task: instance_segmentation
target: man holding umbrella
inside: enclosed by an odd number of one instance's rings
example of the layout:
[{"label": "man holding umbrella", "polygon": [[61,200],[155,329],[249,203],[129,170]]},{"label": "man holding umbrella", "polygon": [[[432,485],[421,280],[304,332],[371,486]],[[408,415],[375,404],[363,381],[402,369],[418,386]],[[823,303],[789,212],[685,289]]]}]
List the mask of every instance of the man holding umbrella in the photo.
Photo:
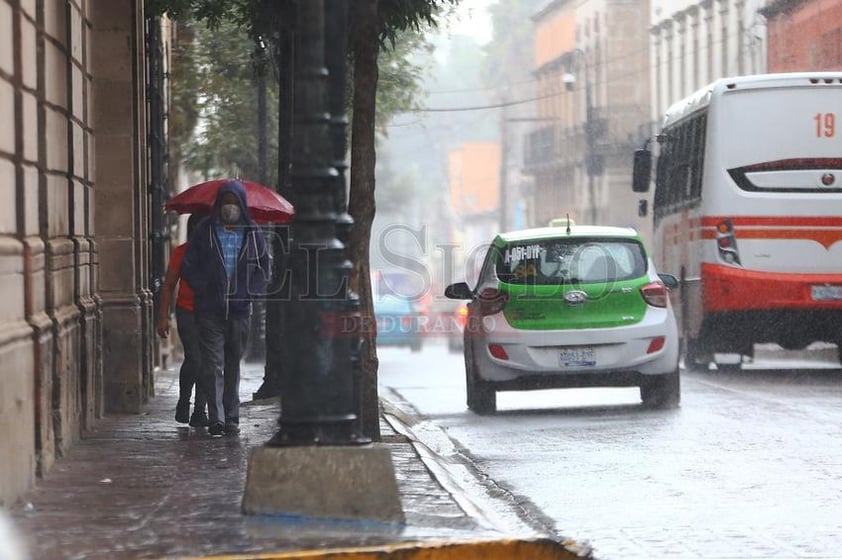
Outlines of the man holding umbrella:
[{"label": "man holding umbrella", "polygon": [[229,180],[220,187],[210,216],[198,224],[188,245],[182,266],[182,276],[196,293],[194,306],[202,354],[199,381],[208,398],[209,432],[212,436],[239,433],[239,398],[240,362],[246,344],[253,299],[265,294],[271,271],[270,259],[262,231],[252,219],[249,212],[245,187],[239,180]]}]

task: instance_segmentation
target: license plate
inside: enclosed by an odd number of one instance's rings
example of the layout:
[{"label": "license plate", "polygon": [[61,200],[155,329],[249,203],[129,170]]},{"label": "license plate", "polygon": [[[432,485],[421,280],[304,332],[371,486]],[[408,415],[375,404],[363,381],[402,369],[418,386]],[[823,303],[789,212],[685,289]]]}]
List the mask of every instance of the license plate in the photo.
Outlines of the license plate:
[{"label": "license plate", "polygon": [[814,285],[811,289],[812,299],[815,301],[829,301],[842,300],[842,286],[834,286]]},{"label": "license plate", "polygon": [[591,347],[572,347],[560,349],[559,362],[562,367],[573,367],[592,366],[596,364],[594,349]]}]

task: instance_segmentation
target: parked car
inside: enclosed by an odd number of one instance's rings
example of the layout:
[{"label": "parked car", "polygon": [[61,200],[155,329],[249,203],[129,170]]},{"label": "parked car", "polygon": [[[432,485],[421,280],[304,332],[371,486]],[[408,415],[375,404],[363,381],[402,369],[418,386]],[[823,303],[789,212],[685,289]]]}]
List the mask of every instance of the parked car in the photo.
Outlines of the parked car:
[{"label": "parked car", "polygon": [[669,300],[669,288],[679,285],[675,276],[657,273],[637,231],[627,228],[570,225],[563,227],[547,227],[497,235],[488,249],[477,284],[472,290],[465,282],[449,285],[444,294],[449,298],[467,300],[468,315],[464,333],[467,406],[481,415],[496,412],[496,391],[605,386],[638,386],[645,405],[664,407],[676,406],[680,401],[679,344],[675,317]]},{"label": "parked car", "polygon": [[377,329],[377,346],[404,346],[409,348],[414,352],[418,352],[422,349],[423,337],[419,323],[419,314],[409,300],[393,296],[387,296],[374,299],[374,311]]}]

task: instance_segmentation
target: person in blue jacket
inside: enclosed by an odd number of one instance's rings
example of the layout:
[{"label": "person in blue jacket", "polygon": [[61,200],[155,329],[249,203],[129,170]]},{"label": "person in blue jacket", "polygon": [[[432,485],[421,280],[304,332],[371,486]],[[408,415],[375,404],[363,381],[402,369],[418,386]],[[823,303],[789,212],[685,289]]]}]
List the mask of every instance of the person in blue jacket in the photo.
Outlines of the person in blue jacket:
[{"label": "person in blue jacket", "polygon": [[212,213],[197,225],[189,242],[182,266],[182,276],[193,289],[195,296],[194,311],[198,329],[202,356],[199,381],[208,401],[209,433],[214,436],[239,433],[239,396],[240,364],[247,340],[253,299],[265,294],[271,272],[271,265],[263,232],[249,215],[245,187],[239,181],[233,180],[226,183],[219,189]]}]

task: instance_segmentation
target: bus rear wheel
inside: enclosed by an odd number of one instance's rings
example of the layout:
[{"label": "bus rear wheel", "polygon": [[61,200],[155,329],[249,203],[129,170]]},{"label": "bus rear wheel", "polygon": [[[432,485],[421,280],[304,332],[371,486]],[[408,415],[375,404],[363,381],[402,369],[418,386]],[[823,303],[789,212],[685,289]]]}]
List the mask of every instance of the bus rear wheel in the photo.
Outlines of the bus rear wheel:
[{"label": "bus rear wheel", "polygon": [[712,355],[706,351],[703,344],[698,338],[688,336],[684,338],[684,348],[683,352],[684,360],[684,365],[686,369],[695,369],[700,366],[705,370],[712,359]]}]

